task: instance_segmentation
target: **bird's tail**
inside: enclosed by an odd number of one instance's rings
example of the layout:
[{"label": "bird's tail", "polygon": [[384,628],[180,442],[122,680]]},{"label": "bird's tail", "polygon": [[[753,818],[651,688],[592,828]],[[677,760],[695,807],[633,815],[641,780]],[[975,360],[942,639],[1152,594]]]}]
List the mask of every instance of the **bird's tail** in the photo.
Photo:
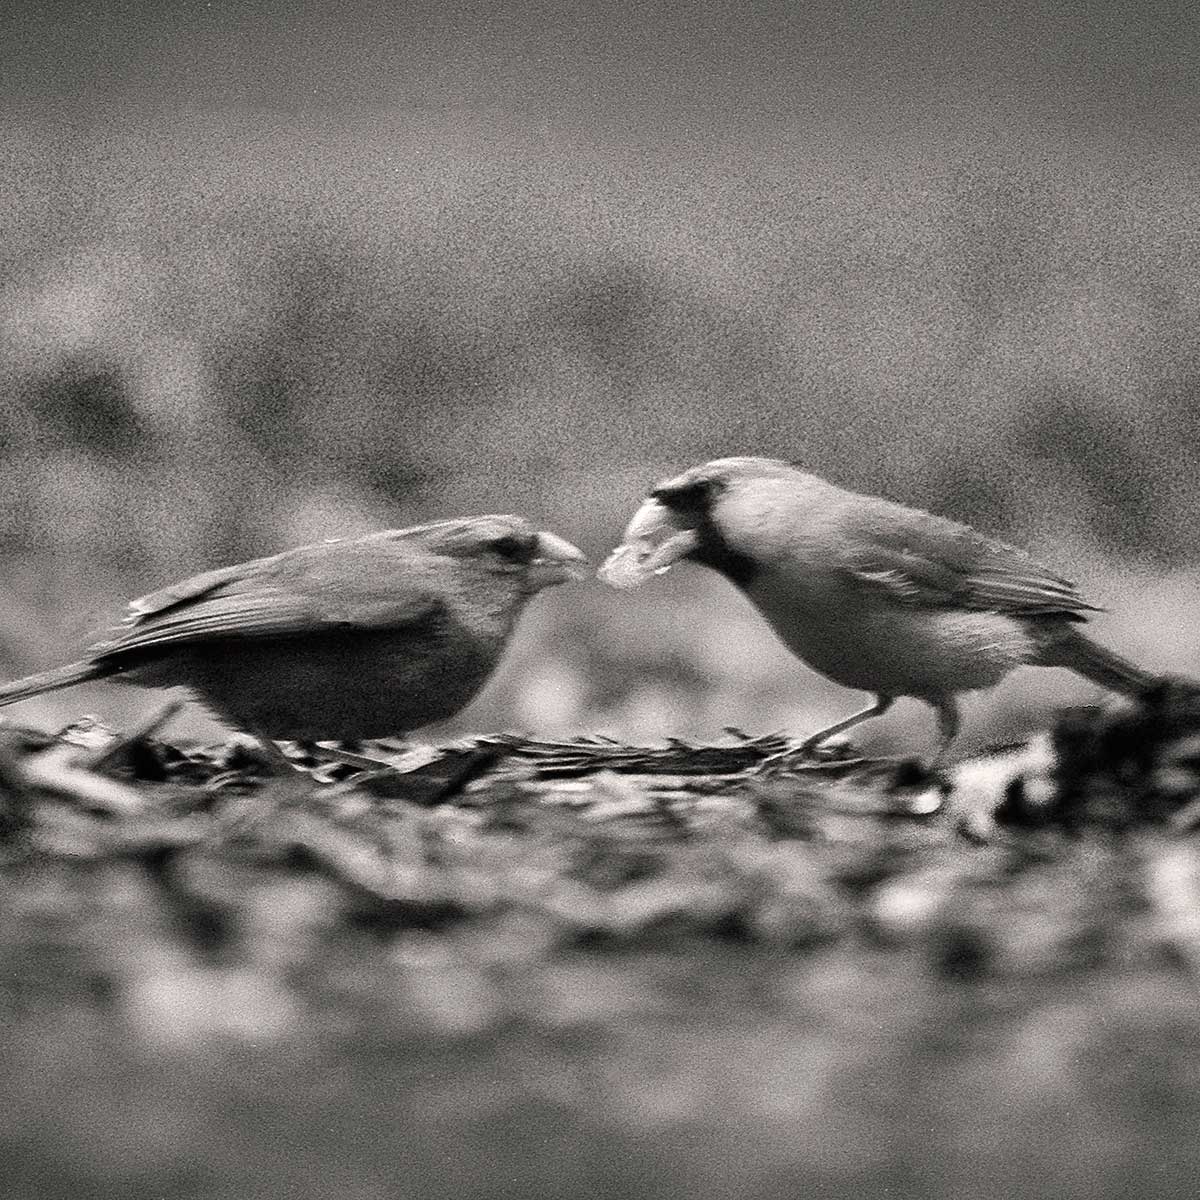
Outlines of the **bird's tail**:
[{"label": "bird's tail", "polygon": [[1043,645],[1038,661],[1041,665],[1066,667],[1095,683],[1110,690],[1130,695],[1140,694],[1157,682],[1159,677],[1143,669],[1116,653],[1098,644],[1077,628],[1071,627]]},{"label": "bird's tail", "polygon": [[111,674],[111,669],[88,660],[81,660],[67,665],[0,685],[0,707],[26,699],[39,694],[67,687]]}]

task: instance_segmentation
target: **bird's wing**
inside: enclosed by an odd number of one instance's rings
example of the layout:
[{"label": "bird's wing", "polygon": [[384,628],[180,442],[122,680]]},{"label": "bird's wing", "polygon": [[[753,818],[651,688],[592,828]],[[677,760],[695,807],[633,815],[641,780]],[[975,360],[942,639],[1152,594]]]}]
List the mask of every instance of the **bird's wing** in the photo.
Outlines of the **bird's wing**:
[{"label": "bird's wing", "polygon": [[843,541],[842,564],[861,585],[883,591],[901,603],[928,608],[964,608],[1023,616],[1056,615],[1082,620],[1087,612],[1100,610],[1083,599],[1071,581],[1041,566],[1026,553],[999,540],[985,537],[968,527],[930,514],[889,505],[886,513],[875,510],[854,517],[855,527]]},{"label": "bird's wing", "polygon": [[261,572],[272,565],[280,555],[208,571],[177,582],[129,602],[122,621],[123,628],[133,628],[152,622],[172,610],[192,605],[210,594]]},{"label": "bird's wing", "polygon": [[94,649],[101,656],[153,649],[165,646],[244,637],[281,637],[341,629],[394,629],[423,627],[444,614],[446,601],[430,562],[418,556],[381,555],[351,543],[311,547],[200,574],[133,601],[117,635]]}]

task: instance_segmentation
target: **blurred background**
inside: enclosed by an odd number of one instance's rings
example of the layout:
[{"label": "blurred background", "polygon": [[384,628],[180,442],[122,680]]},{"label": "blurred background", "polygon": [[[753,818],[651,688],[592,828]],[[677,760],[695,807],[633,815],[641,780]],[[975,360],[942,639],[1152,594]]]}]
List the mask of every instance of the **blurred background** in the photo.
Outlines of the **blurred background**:
[{"label": "blurred background", "polygon": [[[214,4],[182,6],[52,4],[8,10],[0,36],[0,670],[14,676],[61,661],[107,623],[125,599],[176,576],[317,538],[482,511],[522,511],[602,557],[653,480],[719,454],[756,453],[792,459],[841,482],[950,514],[1027,545],[1112,611],[1095,621],[1100,637],[1157,669],[1197,670],[1197,452],[1200,447],[1200,169],[1197,164],[1196,15],[1171,5],[720,3],[712,4]],[[481,730],[716,738],[726,725],[801,733],[860,700],[799,667],[727,584],[685,567],[629,596],[586,585],[540,597],[488,691],[442,734]],[[970,704],[968,745],[1021,732],[1064,701],[1097,699],[1086,683],[1028,671]],[[26,704],[19,719],[62,722],[88,709],[122,723],[157,699],[99,684]],[[879,748],[933,736],[929,714],[907,701],[865,735]]]},{"label": "blurred background", "polygon": [[[61,663],[118,615],[123,600],[179,576],[317,538],[483,511],[520,511],[603,557],[654,480],[720,454],[765,454],[974,523],[1027,546],[1105,606],[1096,634],[1153,669],[1199,672],[1200,456],[1200,7],[1175,4],[991,0],[564,3],[49,0],[0,6],[0,676]],[[257,865],[239,838],[142,859],[65,801],[40,859],[6,832],[0,881],[0,1152],[8,1197],[138,1198],[661,1196],[1121,1197],[1187,1195],[1196,1181],[1195,872],[1187,847],[1164,867],[1150,840],[1094,841],[1021,871],[995,846],[916,860],[896,903],[929,935],[892,950],[867,937],[869,886],[910,831],[864,825],[861,840],[733,840],[725,889],[757,898],[772,878],[804,920],[831,911],[848,936],[828,949],[782,927],[756,940],[704,933],[708,843],[668,843],[669,872],[648,877],[643,844],[576,833],[466,836],[470,813],[369,811],[345,851],[393,858],[393,887],[430,902],[375,904],[297,863]],[[474,705],[428,739],[488,730],[717,739],[725,726],[804,733],[861,702],[797,665],[728,584],[684,566],[630,595],[581,584],[536,599],[499,673]],[[1096,690],[1059,672],[1027,671],[969,703],[963,749],[1019,734]],[[596,905],[659,886],[686,919],[648,950],[568,935],[587,914],[578,859],[602,879]],[[7,718],[53,727],[92,711],[122,726],[161,698],[99,683],[5,710]],[[439,926],[437,854],[489,903],[544,885],[558,916],[521,904]],[[926,751],[932,717],[908,700],[860,735],[873,749]],[[1153,922],[1164,894],[1191,950],[1179,951]],[[79,848],[85,818],[105,835],[98,859]],[[255,812],[268,844],[290,811]],[[220,731],[193,711],[181,725],[207,739]]]}]

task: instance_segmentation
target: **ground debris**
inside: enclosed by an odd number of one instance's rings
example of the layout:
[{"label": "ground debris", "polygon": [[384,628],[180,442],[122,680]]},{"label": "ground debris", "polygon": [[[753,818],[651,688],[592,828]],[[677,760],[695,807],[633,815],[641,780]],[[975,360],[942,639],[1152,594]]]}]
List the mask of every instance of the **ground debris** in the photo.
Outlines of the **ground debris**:
[{"label": "ground debris", "polygon": [[[521,1164],[550,1125],[569,1130],[554,1170],[604,1137],[634,1148],[676,1142],[680,1178],[689,1178],[698,1145],[720,1144],[729,1163],[772,1136],[778,1180],[760,1188],[664,1189],[663,1194],[790,1196],[828,1188],[795,1186],[796,1154],[820,1154],[832,1115],[854,1134],[822,1169],[821,1184],[884,1143],[877,1181],[891,1177],[895,1145],[912,1161],[976,1152],[979,1112],[998,1130],[1022,1118],[1007,1158],[1024,1163],[1031,1135],[1052,1130],[1033,1152],[1047,1171],[1060,1161],[1064,1122],[1075,1155],[1100,1115],[1108,1122],[1093,1159],[1180,1108],[1175,1144],[1190,1147],[1200,1092],[1195,990],[1200,962],[1200,878],[1194,797],[1163,771],[1189,771],[1197,732],[1178,704],[1170,738],[1129,734],[1130,713],[1070,714],[1063,729],[932,777],[915,764],[844,758],[771,775],[753,769],[778,743],[633,748],[594,738],[566,744],[487,738],[438,747],[292,747],[286,774],[242,738],[216,746],[173,746],[153,723],[123,737],[94,723],[63,740],[7,727],[0,739],[0,1007],[10,1033],[0,1052],[16,1133],[2,1145],[11,1164],[27,1145],[86,1180],[61,1194],[149,1195],[140,1166],[114,1168],[110,1144],[163,1164],[152,1194],[192,1194],[192,1163],[225,1163],[226,1195],[260,1193],[239,1171],[248,1145],[270,1165],[330,1138],[329,1162],[358,1161],[366,1128],[385,1146],[425,1138],[431,1162],[486,1130],[486,1182],[467,1195],[495,1195],[489,1147],[518,1119]],[[557,1173],[544,1188],[516,1174],[521,1195],[559,1194]],[[344,1175],[321,1194],[361,1194]]]},{"label": "ground debris", "polygon": [[[750,738],[734,730],[724,745],[625,746],[599,736],[554,743],[512,736],[469,739],[440,748],[389,743],[288,748],[297,770],[281,774],[244,738],[213,746],[175,746],[161,737],[168,709],[125,736],[85,719],[54,737],[8,728],[0,748],[4,843],[11,861],[142,862],[162,874],[163,864],[206,855],[261,872],[320,881],[342,900],[329,911],[330,934],[346,919],[394,935],[406,929],[462,927],[523,916],[541,930],[545,947],[699,937],[814,945],[860,936],[891,947],[921,942],[956,948],[943,960],[981,965],[1004,957],[1000,913],[1032,878],[1026,856],[1051,833],[1158,827],[1160,838],[1183,838],[1196,823],[1194,786],[1179,781],[1200,763],[1200,703],[1184,685],[1171,684],[1147,696],[1142,706],[1117,712],[1072,711],[1048,734],[934,777],[917,762],[838,757],[767,774],[755,768],[783,747],[782,737]],[[1161,887],[1147,891],[1146,903],[1163,909]],[[1060,845],[1050,856],[1075,861]]]}]

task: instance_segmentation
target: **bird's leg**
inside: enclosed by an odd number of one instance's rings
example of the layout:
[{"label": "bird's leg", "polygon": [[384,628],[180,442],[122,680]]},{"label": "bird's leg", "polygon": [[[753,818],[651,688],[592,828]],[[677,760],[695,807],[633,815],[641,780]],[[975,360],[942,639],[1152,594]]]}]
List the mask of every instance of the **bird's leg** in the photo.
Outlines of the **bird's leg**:
[{"label": "bird's leg", "polygon": [[936,772],[943,766],[961,726],[960,710],[954,698],[950,696],[943,696],[932,702],[936,708],[940,735],[939,745],[930,769]]},{"label": "bird's leg", "polygon": [[798,748],[800,753],[809,753],[826,740],[855,726],[864,721],[885,714],[895,701],[892,696],[878,695],[873,703],[826,727],[807,737]]},{"label": "bird's leg", "polygon": [[873,717],[879,716],[887,712],[894,702],[895,697],[879,694],[873,703],[826,727],[807,737],[800,745],[769,756],[759,764],[758,770],[771,770],[797,759],[809,758],[816,747],[829,738]]}]

